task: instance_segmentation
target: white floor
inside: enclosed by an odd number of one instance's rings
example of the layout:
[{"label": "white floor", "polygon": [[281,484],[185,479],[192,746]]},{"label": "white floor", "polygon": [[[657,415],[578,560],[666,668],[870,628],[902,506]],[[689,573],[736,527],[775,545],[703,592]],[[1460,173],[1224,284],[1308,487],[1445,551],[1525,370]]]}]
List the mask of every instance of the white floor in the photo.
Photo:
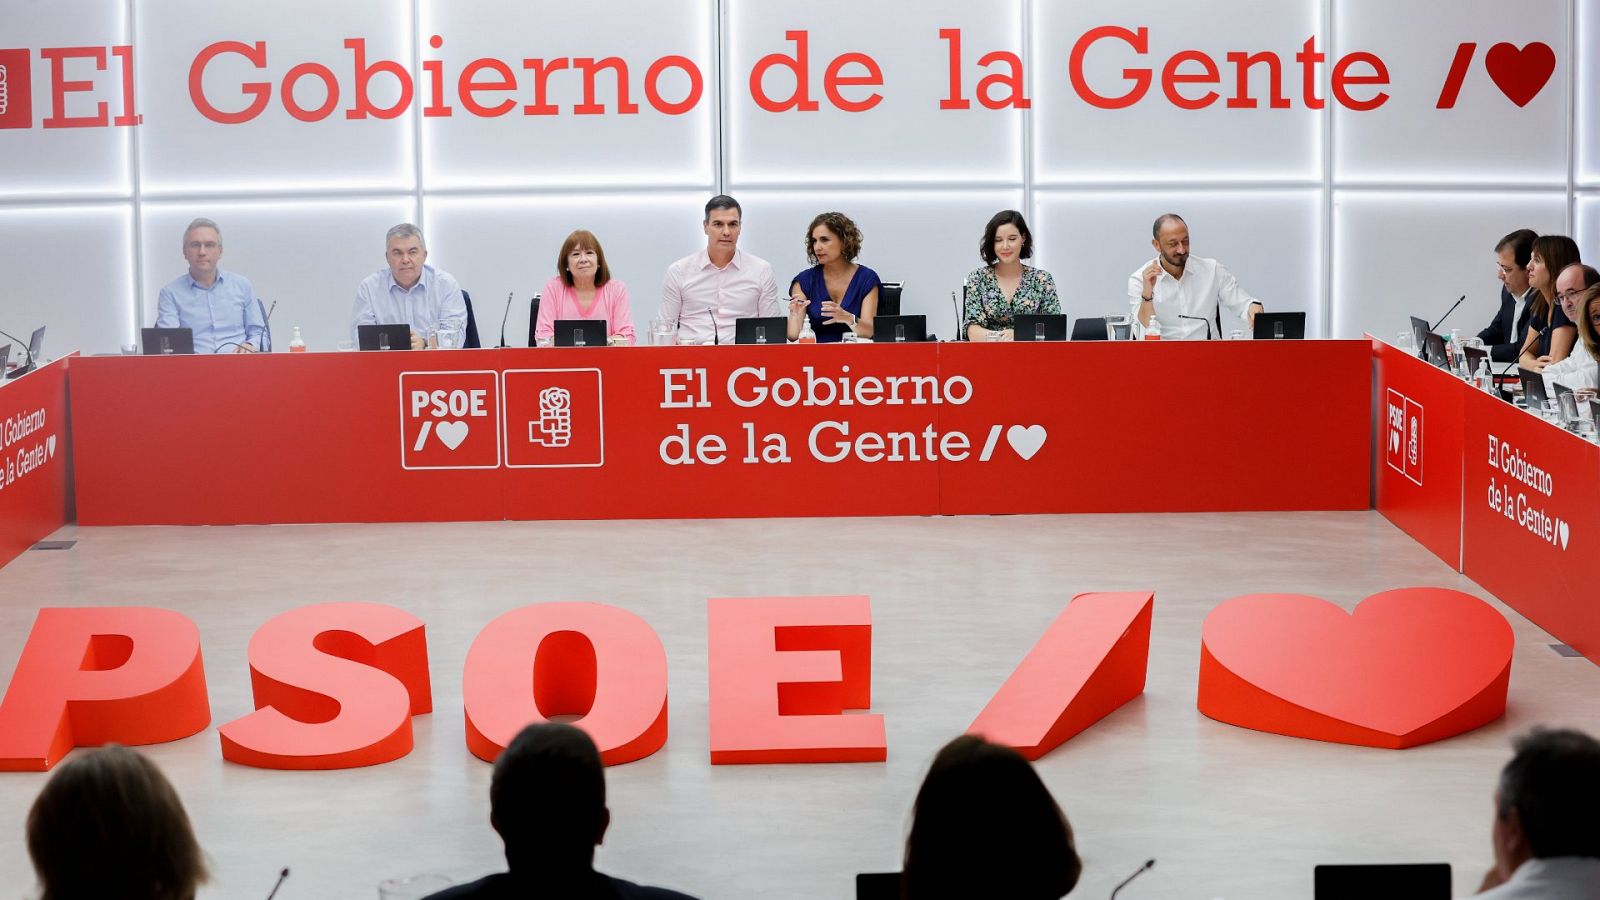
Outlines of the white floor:
[{"label": "white floor", "polygon": [[[320,773],[262,771],[223,763],[214,727],[191,739],[147,749],[179,787],[215,871],[203,898],[262,898],[283,865],[294,871],[279,898],[374,898],[379,879],[430,871],[465,880],[501,868],[500,847],[487,822],[488,766],[466,752],[459,687],[465,650],[484,623],[516,605],[575,598],[609,602],[638,612],[661,634],[670,662],[670,740],[654,757],[608,770],[613,825],[597,862],[603,871],[712,898],[852,898],[854,872],[897,869],[910,804],[931,754],[965,728],[1066,602],[1080,591],[1149,589],[1157,593],[1147,693],[1038,763],[1073,823],[1087,868],[1074,897],[1101,897],[1148,856],[1159,860],[1122,898],[1309,898],[1313,864],[1334,861],[1451,861],[1458,895],[1470,894],[1488,863],[1492,784],[1513,736],[1537,723],[1571,724],[1600,734],[1600,666],[1551,651],[1552,638],[1504,607],[1518,634],[1508,717],[1474,733],[1402,753],[1316,743],[1241,730],[1203,718],[1195,708],[1200,625],[1209,608],[1234,595],[1270,591],[1319,594],[1348,608],[1370,593],[1396,587],[1437,584],[1487,596],[1374,513],[1330,513],[173,528],[66,528],[52,537],[78,540],[74,550],[28,552],[0,572],[0,677],[9,678],[38,606],[144,604],[176,609],[198,622],[202,635],[215,725],[250,711],[245,643],[259,624],[283,609],[326,600],[390,601],[427,621],[436,711],[416,721],[417,750],[405,760],[376,768]],[[887,764],[714,767],[707,762],[705,598],[715,596],[837,594],[870,594],[874,618],[874,709],[888,718]],[[25,814],[46,775],[4,773],[0,778],[0,897],[31,897],[33,881],[22,838]]]}]

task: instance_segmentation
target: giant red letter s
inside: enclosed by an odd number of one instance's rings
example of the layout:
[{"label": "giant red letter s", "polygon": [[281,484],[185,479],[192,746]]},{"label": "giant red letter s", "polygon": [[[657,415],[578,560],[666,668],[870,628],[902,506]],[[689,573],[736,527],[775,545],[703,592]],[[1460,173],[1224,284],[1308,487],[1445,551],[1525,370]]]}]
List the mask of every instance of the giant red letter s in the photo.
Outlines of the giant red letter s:
[{"label": "giant red letter s", "polygon": [[411,614],[387,605],[367,603],[327,603],[298,608],[271,619],[252,636],[247,650],[256,711],[218,728],[225,760],[273,769],[333,769],[373,765],[404,757],[413,747],[411,717],[432,711],[424,624]]},{"label": "giant red letter s", "polygon": [[493,762],[524,726],[559,715],[582,716],[575,724],[592,737],[606,766],[641,759],[658,751],[667,739],[667,662],[663,645],[651,626],[632,612],[597,603],[547,603],[517,609],[490,622],[473,642],[468,654],[462,683],[468,746],[473,755]]},{"label": "giant red letter s", "polygon": [[773,598],[713,598],[708,603],[708,662],[710,689],[710,759],[713,764],[882,761],[886,759],[886,730],[882,715],[842,715],[844,709],[868,709],[871,704],[871,618],[868,597],[861,596]]},{"label": "giant red letter s", "polygon": [[198,630],[188,618],[168,610],[137,607],[47,608],[39,611],[0,709],[0,770],[41,771],[49,769],[75,746],[92,746],[112,742],[135,745],[172,741],[198,733],[211,722]]}]

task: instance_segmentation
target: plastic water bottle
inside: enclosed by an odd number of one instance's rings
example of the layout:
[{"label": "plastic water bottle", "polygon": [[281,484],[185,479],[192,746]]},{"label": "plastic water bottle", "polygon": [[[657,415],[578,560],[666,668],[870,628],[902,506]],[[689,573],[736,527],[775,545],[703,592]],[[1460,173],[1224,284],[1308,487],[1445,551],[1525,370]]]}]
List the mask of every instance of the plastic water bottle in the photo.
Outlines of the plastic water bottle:
[{"label": "plastic water bottle", "polygon": [[1152,311],[1149,323],[1144,330],[1143,339],[1147,341],[1158,341],[1162,339],[1160,324],[1158,319]]},{"label": "plastic water bottle", "polygon": [[1494,384],[1493,376],[1487,359],[1480,360],[1479,368],[1475,376],[1476,386],[1480,389],[1492,395],[1497,394]]},{"label": "plastic water bottle", "polygon": [[816,343],[816,336],[810,323],[809,316],[803,319],[801,330],[796,343],[807,344],[812,344]]},{"label": "plastic water bottle", "polygon": [[307,351],[307,347],[302,334],[301,327],[297,325],[293,327],[291,340],[289,346],[289,352],[295,352],[302,353]]}]

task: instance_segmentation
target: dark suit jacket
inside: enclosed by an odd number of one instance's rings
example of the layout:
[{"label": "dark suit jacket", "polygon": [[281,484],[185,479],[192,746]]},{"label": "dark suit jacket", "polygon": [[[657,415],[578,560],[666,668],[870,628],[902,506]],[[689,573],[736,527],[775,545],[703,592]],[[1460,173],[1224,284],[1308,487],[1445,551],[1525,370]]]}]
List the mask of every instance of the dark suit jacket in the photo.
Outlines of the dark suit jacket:
[{"label": "dark suit jacket", "polygon": [[[1529,308],[1525,301],[1519,314],[1516,308],[1517,299],[1502,285],[1500,308],[1488,326],[1477,335],[1491,350],[1491,358],[1497,362],[1510,362],[1517,359],[1521,346],[1525,342],[1528,328]],[[1530,299],[1534,294],[1527,294]]]},{"label": "dark suit jacket", "polygon": [[425,900],[528,900],[546,897],[562,900],[696,900],[690,896],[666,889],[640,886],[630,882],[594,873],[586,883],[578,886],[566,885],[558,888],[541,882],[537,879],[519,880],[506,872],[489,876],[469,884],[456,886],[431,895]]}]

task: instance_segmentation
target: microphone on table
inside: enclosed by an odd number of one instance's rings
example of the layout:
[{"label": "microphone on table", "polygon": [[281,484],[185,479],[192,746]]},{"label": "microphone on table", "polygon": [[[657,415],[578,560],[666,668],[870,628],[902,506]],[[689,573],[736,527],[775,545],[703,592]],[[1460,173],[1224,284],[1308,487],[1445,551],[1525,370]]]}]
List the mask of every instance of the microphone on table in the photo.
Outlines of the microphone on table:
[{"label": "microphone on table", "polygon": [[499,345],[498,343],[497,348],[507,348],[505,335],[507,322],[509,314],[509,310],[514,298],[514,291],[509,291],[506,306],[503,316]]},{"label": "microphone on table", "polygon": [[275,896],[282,884],[290,874],[290,868],[284,867],[281,871],[279,876],[266,900],[272,900]]},{"label": "microphone on table", "polygon": [[1432,325],[1429,330],[1436,331],[1449,315],[1464,302],[1466,295],[1462,295],[1437,322]]},{"label": "microphone on table", "polygon": [[1212,340],[1212,335],[1211,324],[1209,320],[1203,318],[1179,314],[1178,318],[1183,319],[1201,321],[1206,325],[1206,340]]},{"label": "microphone on table", "polygon": [[4,331],[0,331],[0,334],[18,344],[26,354],[25,363],[10,373],[4,373],[4,378],[15,378],[30,371],[34,368],[30,344]]},{"label": "microphone on table", "polygon": [[1150,869],[1155,865],[1156,860],[1152,857],[1144,863],[1133,873],[1115,887],[1110,896],[1110,900],[1115,900],[1118,893],[1132,881]]},{"label": "microphone on table", "polygon": [[[270,319],[277,305],[277,301],[275,299],[270,308],[266,309],[264,313],[263,340],[263,347],[261,348],[263,352],[272,352],[272,343],[270,327]],[[258,308],[262,305],[263,301],[257,297]]]}]

